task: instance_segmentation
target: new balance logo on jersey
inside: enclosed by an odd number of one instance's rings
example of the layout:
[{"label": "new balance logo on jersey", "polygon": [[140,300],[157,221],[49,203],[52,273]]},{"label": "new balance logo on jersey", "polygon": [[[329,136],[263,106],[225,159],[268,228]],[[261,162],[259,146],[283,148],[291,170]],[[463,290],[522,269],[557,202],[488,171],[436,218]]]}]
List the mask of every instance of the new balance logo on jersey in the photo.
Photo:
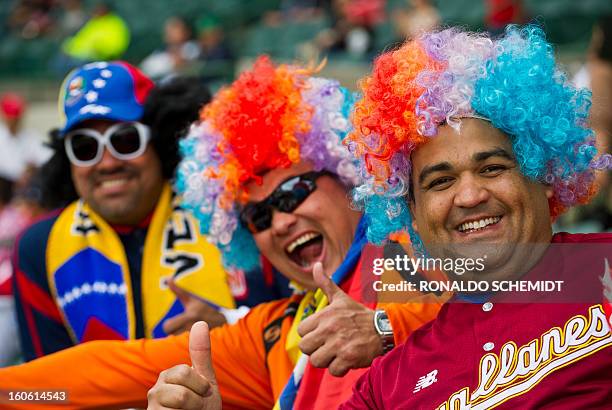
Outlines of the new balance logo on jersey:
[{"label": "new balance logo on jersey", "polygon": [[434,383],[438,381],[436,377],[438,373],[438,370],[434,370],[424,376],[420,377],[416,384],[415,388],[413,391],[413,393],[419,392],[422,389],[426,388],[430,386]]}]

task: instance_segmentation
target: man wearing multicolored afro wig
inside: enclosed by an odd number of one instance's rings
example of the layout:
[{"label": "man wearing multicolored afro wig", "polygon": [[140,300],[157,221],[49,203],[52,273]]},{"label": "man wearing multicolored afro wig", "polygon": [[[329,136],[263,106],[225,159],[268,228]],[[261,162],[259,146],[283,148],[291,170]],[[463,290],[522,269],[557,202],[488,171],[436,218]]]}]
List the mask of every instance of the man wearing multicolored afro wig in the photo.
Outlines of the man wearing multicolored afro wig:
[{"label": "man wearing multicolored afro wig", "polygon": [[[72,407],[142,407],[148,394],[150,408],[218,408],[241,409],[335,408],[350,396],[353,384],[375,358],[405,340],[412,331],[434,318],[442,303],[429,294],[432,303],[389,303],[379,307],[374,297],[366,301],[360,271],[367,224],[361,213],[350,208],[350,190],[361,182],[357,165],[341,142],[350,129],[349,113],[354,101],[353,95],[333,80],[313,77],[313,71],[293,66],[274,66],[267,57],[258,59],[252,70],[242,73],[232,85],[221,90],[201,112],[201,121],[193,125],[181,148],[184,156],[178,171],[177,186],[184,199],[183,205],[193,212],[207,236],[221,250],[226,266],[248,269],[259,262],[259,253],[293,282],[296,292],[291,298],[260,305],[235,324],[210,331],[204,323],[196,324],[189,335],[136,343],[102,342],[60,353],[49,359],[0,373],[0,384],[5,389],[44,387],[68,389]],[[375,318],[386,324],[384,332],[376,329]],[[54,380],[46,380],[42,374],[55,374]]]},{"label": "man wearing multicolored afro wig", "polygon": [[553,51],[541,28],[509,26],[499,39],[455,29],[426,33],[396,50],[385,53],[375,61],[372,74],[362,81],[363,97],[355,106],[354,129],[346,143],[370,177],[354,191],[371,222],[367,236],[374,242],[382,241],[393,229],[408,229],[416,254],[457,262],[480,257],[481,268],[463,274],[451,265],[444,269],[457,293],[442,309],[438,317],[412,334],[406,343],[374,362],[371,368],[356,384],[353,397],[341,408],[395,409],[400,408],[474,409],[505,408],[608,408],[612,402],[612,335],[610,331],[610,303],[612,288],[608,261],[612,261],[612,234],[599,233],[578,235],[552,232],[551,222],[569,207],[587,202],[594,193],[594,172],[612,167],[612,156],[595,151],[593,132],[586,125],[591,94],[573,87],[555,63]]},{"label": "man wearing multicolored afro wig", "polygon": [[[263,341],[267,359],[265,368],[259,364],[255,370],[245,357],[233,358],[231,366],[216,346],[225,336],[212,331],[212,367],[216,372],[224,407],[231,403],[221,380],[225,368],[232,368],[232,376],[268,370],[276,408],[334,408],[350,395],[351,386],[375,357],[383,354],[417,327],[433,318],[439,309],[439,301],[425,305],[388,304],[377,312],[376,300],[365,300],[359,273],[367,223],[360,213],[350,208],[349,190],[361,181],[356,163],[340,142],[351,129],[348,117],[355,97],[335,81],[311,76],[312,70],[283,65],[276,67],[265,57],[257,61],[252,71],[244,73],[229,88],[222,90],[202,112],[202,122],[194,127],[182,146],[184,158],[179,168],[177,187],[183,192],[185,205],[198,216],[208,238],[220,248],[228,267],[248,269],[259,260],[259,252],[277,269],[291,280],[296,290],[295,297],[275,305],[273,315],[264,307],[251,315],[251,322],[263,312],[271,316],[241,331]],[[175,401],[180,391],[191,402],[208,402],[202,385],[193,385],[194,375],[215,376],[201,371],[194,364],[194,370],[186,376],[182,367],[175,367],[161,375],[156,386],[149,394],[149,405],[159,404],[169,407],[181,407],[186,403]],[[378,333],[374,322],[377,313],[388,317],[396,337]],[[192,330],[192,343],[201,344],[206,337]],[[278,368],[294,370],[276,380]],[[201,358],[202,367],[210,369],[210,359]]]}]

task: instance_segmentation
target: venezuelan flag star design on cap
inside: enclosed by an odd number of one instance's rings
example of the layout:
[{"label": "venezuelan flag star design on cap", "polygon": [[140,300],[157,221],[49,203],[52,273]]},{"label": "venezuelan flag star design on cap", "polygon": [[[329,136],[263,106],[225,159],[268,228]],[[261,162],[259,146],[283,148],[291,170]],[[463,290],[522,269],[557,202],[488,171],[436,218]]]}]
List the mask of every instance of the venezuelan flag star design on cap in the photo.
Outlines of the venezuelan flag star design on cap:
[{"label": "venezuelan flag star design on cap", "polygon": [[118,121],[135,121],[140,119],[143,113],[145,100],[154,85],[152,81],[134,66],[122,61],[113,62],[98,62],[87,64],[72,71],[65,79],[62,85],[58,102],[60,114],[63,124],[61,131],[63,135],[77,124],[90,119],[106,119]]}]

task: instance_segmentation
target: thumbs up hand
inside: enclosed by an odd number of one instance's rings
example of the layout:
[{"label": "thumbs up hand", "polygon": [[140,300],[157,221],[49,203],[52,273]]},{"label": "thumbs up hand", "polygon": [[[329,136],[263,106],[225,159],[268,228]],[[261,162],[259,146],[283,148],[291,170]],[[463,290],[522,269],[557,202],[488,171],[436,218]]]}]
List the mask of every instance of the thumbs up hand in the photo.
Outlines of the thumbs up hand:
[{"label": "thumbs up hand", "polygon": [[313,366],[319,368],[329,368],[330,373],[335,376],[344,376],[350,369],[368,367],[376,357],[383,354],[383,347],[382,342],[374,326],[374,311],[365,307],[351,298],[324,273],[322,264],[318,262],[313,266],[313,274],[316,284],[325,294],[330,302],[328,306],[304,320],[298,327],[298,333],[303,337],[299,345],[302,352],[310,356],[310,361]]},{"label": "thumbs up hand", "polygon": [[189,341],[189,348],[192,367],[185,365],[179,365],[161,372],[155,385],[148,393],[148,405],[147,409],[152,410],[164,409],[207,410],[219,410],[223,407],[212,362],[210,338],[208,325],[201,321],[194,324],[191,330]]}]

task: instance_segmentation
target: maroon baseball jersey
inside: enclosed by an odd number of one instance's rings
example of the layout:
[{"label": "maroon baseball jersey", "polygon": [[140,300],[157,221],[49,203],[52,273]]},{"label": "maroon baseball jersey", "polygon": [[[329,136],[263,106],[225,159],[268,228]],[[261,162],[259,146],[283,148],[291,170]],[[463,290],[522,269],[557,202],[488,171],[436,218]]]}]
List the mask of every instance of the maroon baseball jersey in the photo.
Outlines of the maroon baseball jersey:
[{"label": "maroon baseball jersey", "polygon": [[[544,293],[540,303],[504,303],[504,299],[493,296],[483,303],[447,303],[436,319],[418,330],[402,345],[375,361],[369,371],[361,377],[354,387],[353,396],[340,407],[346,409],[526,409],[612,409],[612,335],[603,296],[600,303],[560,303],[555,299],[551,304]],[[602,288],[601,278],[604,273],[602,258],[576,262],[567,255],[551,255],[556,265],[555,280],[564,280],[569,289]],[[612,234],[594,234],[582,235],[556,234],[552,243],[577,243],[602,248],[602,244],[612,243]],[[543,270],[534,269],[524,277],[530,280],[553,276],[550,267]]]}]

